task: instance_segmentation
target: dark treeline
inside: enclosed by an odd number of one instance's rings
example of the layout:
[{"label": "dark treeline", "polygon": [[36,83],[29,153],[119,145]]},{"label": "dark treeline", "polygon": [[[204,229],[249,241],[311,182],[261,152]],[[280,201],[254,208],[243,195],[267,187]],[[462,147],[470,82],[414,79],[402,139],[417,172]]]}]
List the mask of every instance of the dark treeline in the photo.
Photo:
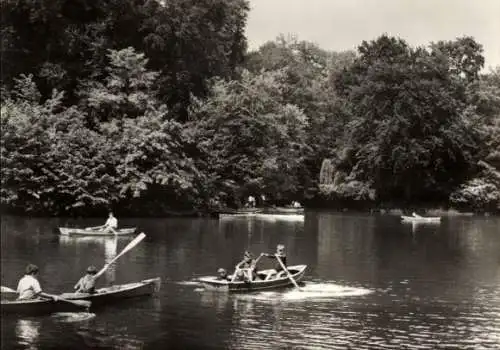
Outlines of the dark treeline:
[{"label": "dark treeline", "polygon": [[371,208],[385,206],[439,205],[478,211],[500,210],[500,68],[483,74],[482,46],[469,36],[430,44],[425,47],[411,47],[402,39],[385,35],[359,44],[358,52],[330,52],[308,42],[281,37],[262,45],[257,51],[248,52],[244,33],[249,6],[246,0],[93,1],[83,0],[6,1],[2,3],[1,202],[3,212],[45,215],[95,215],[111,207],[122,214],[164,215],[173,211],[204,212],[242,205],[247,195],[265,195],[271,204],[285,204],[295,199],[312,206]]}]

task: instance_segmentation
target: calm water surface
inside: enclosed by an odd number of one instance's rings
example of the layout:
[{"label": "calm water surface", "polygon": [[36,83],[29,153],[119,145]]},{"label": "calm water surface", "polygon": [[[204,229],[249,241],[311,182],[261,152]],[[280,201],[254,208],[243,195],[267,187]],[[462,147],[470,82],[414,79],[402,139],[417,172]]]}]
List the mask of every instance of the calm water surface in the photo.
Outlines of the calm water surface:
[{"label": "calm water surface", "polygon": [[[3,317],[1,324],[1,349],[282,349],[500,349],[500,217],[447,218],[439,225],[419,225],[403,224],[394,216],[349,215],[329,213],[307,213],[304,221],[288,221],[257,218],[209,219],[120,219],[121,226],[135,225],[147,234],[145,240],[121,258],[99,280],[100,286],[131,282],[158,276],[162,278],[162,289],[157,297],[131,300],[99,309],[93,313],[57,314],[39,317]],[[59,226],[88,226],[102,224],[103,220],[32,219],[1,217],[1,283],[14,289],[28,261],[40,266],[40,281],[45,291],[55,293],[70,290],[90,263],[100,267],[115,256],[133,238],[65,238],[57,235],[55,228]],[[193,281],[197,277],[213,274],[219,266],[229,268],[239,261],[245,248],[255,253],[272,252],[277,243],[285,243],[290,264],[308,264],[303,292],[293,290],[237,295],[205,291]],[[272,265],[264,260],[263,267]]]}]

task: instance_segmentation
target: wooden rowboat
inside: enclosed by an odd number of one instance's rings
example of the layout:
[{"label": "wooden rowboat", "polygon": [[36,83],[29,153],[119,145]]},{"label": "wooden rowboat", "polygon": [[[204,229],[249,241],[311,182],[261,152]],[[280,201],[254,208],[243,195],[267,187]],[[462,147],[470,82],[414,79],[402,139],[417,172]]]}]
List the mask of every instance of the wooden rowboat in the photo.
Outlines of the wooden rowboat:
[{"label": "wooden rowboat", "polygon": [[304,208],[302,207],[273,207],[269,208],[265,208],[264,213],[269,214],[300,214],[304,213]]},{"label": "wooden rowboat", "polygon": [[86,300],[92,302],[92,307],[102,305],[108,304],[130,298],[154,294],[159,292],[161,285],[161,278],[157,277],[158,278],[149,279],[138,282],[119,285],[97,289],[95,293],[91,294],[85,293],[62,293],[60,296],[68,300]]},{"label": "wooden rowboat", "polygon": [[249,216],[253,216],[263,211],[262,209],[258,208],[241,208],[243,209],[233,210],[227,210],[219,213],[219,217],[222,218],[232,217]]},{"label": "wooden rowboat", "polygon": [[[275,269],[271,269],[267,270],[260,270],[257,274],[260,278],[252,282],[244,281],[237,281],[231,282],[232,276],[228,276],[228,280],[222,280],[215,276],[202,277],[197,280],[208,290],[216,290],[232,292],[248,292],[264,290],[275,289],[292,286],[293,283],[286,274],[280,274],[278,278],[268,279],[271,274],[275,273]],[[304,276],[307,265],[296,265],[294,266],[288,266],[288,270],[296,282],[300,281]]]},{"label": "wooden rowboat", "polygon": [[98,236],[104,236],[129,235],[135,233],[136,229],[135,227],[131,228],[124,228],[117,230],[116,229],[116,233],[111,233],[107,231],[101,230],[84,229],[74,228],[70,228],[60,227],[59,230],[62,235],[75,235]]},{"label": "wooden rowboat", "polygon": [[256,217],[263,220],[272,221],[293,221],[291,222],[304,221],[305,219],[305,215],[303,214],[275,214],[261,213],[257,213]]},{"label": "wooden rowboat", "polygon": [[[133,283],[113,286],[98,289],[95,294],[79,293],[64,293],[59,296],[67,300],[84,300],[91,301],[92,307],[109,304],[115,302],[125,299],[153,294],[159,292],[161,285],[161,278],[155,278]],[[24,300],[1,300],[1,314],[24,314],[33,315],[48,314],[58,312],[69,312],[84,311],[83,307],[64,301],[56,301],[44,299]],[[13,297],[18,296],[15,293]]]},{"label": "wooden rowboat", "polygon": [[415,223],[440,223],[441,221],[441,217],[432,217],[412,216],[401,216],[402,222]]},{"label": "wooden rowboat", "polygon": [[33,315],[48,314],[58,312],[78,312],[85,311],[86,308],[81,306],[64,301],[54,301],[50,299],[34,299],[32,300],[2,300],[0,306],[1,314],[14,314]]}]

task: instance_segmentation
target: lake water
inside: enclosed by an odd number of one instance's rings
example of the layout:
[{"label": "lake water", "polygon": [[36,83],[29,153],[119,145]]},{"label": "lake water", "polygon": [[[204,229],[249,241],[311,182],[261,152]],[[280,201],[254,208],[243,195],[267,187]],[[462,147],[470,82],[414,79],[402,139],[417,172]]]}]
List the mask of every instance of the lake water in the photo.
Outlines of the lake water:
[{"label": "lake water", "polygon": [[[500,217],[446,217],[440,225],[413,225],[400,223],[397,217],[308,212],[304,221],[261,218],[207,219],[121,219],[121,226],[136,226],[148,235],[141,243],[122,257],[99,279],[99,286],[137,281],[158,276],[162,278],[162,288],[157,296],[124,301],[89,313],[56,314],[39,317],[3,316],[1,324],[2,349],[323,349],[500,349]],[[56,231],[57,226],[88,226],[102,224],[103,220],[33,219],[1,217],[1,285],[15,288],[27,262],[36,263],[40,269],[39,279],[44,290],[53,293],[69,291],[90,264],[101,267],[125,247],[132,237],[113,239],[59,237]],[[302,292],[291,289],[279,291],[237,295],[206,291],[194,281],[197,277],[214,274],[218,267],[230,268],[241,259],[244,250],[249,249],[255,254],[273,252],[278,242],[286,245],[289,264],[308,264]],[[272,266],[272,262],[263,261],[262,267]]]}]

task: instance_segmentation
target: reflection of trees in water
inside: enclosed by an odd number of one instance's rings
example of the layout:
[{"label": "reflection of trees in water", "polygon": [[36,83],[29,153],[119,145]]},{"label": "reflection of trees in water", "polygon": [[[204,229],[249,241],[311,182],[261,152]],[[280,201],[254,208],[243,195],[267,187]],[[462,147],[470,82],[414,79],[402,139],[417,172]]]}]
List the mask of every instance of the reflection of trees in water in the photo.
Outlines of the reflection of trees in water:
[{"label": "reflection of trees in water", "polygon": [[356,274],[361,267],[368,268],[370,272],[373,268],[373,234],[375,217],[367,216],[349,216],[343,215],[322,213],[317,216],[318,224],[318,262],[317,271],[319,275],[325,277],[330,276],[333,278],[340,276],[347,276],[351,275],[356,278]]},{"label": "reflection of trees in water", "polygon": [[131,350],[140,349],[144,349],[145,345],[144,341],[134,338],[132,335],[128,334],[126,329],[113,329],[109,330],[105,327],[100,327],[96,329],[86,329],[78,331],[77,332],[81,337],[86,346],[90,348],[101,348],[124,349]]},{"label": "reflection of trees in water", "polygon": [[18,319],[15,330],[17,336],[19,340],[19,344],[23,345],[27,347],[27,349],[38,349],[37,345],[40,333],[40,327],[41,323],[39,321],[26,319]]},{"label": "reflection of trees in water", "polygon": [[[116,237],[114,238],[107,238],[104,243],[104,250],[105,264],[108,264],[117,254],[118,239]],[[113,264],[106,270],[105,275],[106,282],[109,284],[113,284],[115,281],[115,264]]]}]

